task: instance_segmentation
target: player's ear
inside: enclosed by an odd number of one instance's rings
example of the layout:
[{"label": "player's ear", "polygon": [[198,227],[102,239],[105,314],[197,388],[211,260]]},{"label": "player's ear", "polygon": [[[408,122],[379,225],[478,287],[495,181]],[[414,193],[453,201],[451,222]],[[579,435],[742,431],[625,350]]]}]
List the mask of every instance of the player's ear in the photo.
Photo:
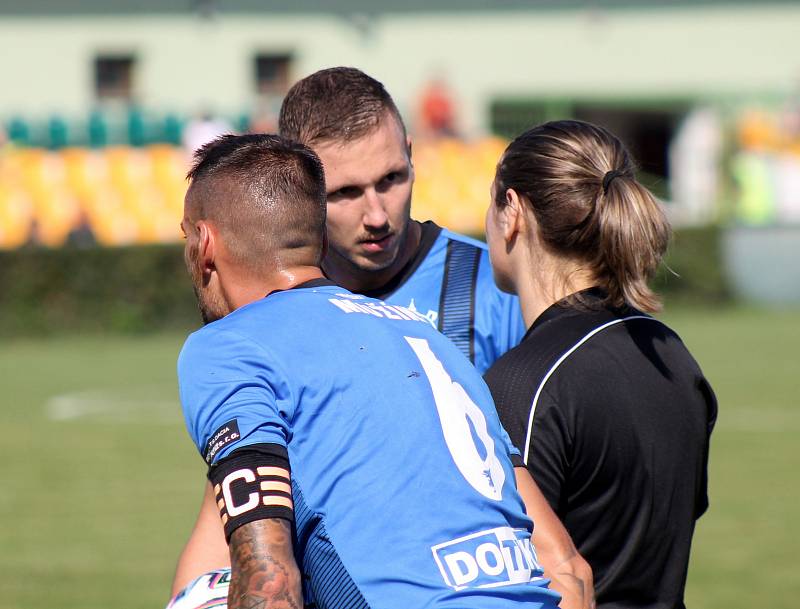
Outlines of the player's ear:
[{"label": "player's ear", "polygon": [[414,165],[412,155],[412,142],[410,136],[406,136],[407,155],[410,168],[412,182],[415,177]]},{"label": "player's ear", "polygon": [[216,232],[210,224],[203,220],[199,220],[197,226],[199,235],[198,248],[198,260],[201,271],[204,277],[208,276],[215,268],[215,260],[217,252],[217,247]]},{"label": "player's ear", "polygon": [[524,234],[527,227],[527,218],[525,212],[525,203],[514,189],[510,188],[505,192],[506,200],[506,204],[502,209],[503,218],[502,227],[504,238],[508,244],[513,241],[518,234]]}]

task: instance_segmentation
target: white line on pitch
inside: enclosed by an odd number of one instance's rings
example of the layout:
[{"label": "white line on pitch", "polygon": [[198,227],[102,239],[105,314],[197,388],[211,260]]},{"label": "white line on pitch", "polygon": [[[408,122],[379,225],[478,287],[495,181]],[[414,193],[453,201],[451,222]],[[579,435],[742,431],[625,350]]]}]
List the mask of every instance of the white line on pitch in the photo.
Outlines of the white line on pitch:
[{"label": "white line on pitch", "polygon": [[124,423],[138,422],[171,424],[181,421],[181,412],[179,402],[160,398],[149,399],[145,396],[126,396],[114,391],[104,390],[88,390],[77,392],[61,394],[51,397],[45,404],[45,416],[54,421],[91,420]]}]

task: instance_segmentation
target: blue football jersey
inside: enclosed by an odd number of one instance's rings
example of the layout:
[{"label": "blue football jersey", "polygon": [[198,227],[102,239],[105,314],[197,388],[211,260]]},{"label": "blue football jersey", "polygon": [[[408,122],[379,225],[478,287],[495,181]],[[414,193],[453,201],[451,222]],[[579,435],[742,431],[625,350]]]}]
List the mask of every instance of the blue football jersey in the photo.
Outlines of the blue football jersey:
[{"label": "blue football jersey", "polygon": [[532,526],[516,488],[511,455],[518,454],[500,425],[488,388],[463,354],[420,315],[405,308],[354,294],[320,279],[258,300],[195,332],[187,339],[178,361],[181,400],[189,433],[199,450],[212,465],[238,449],[253,445],[279,445],[288,451],[296,529],[295,552],[304,577],[305,601],[321,607],[374,607],[404,609],[409,607],[498,608],[517,602],[529,607],[556,607],[560,596],[548,588],[530,541]]},{"label": "blue football jersey", "polygon": [[431,222],[422,223],[423,235],[420,250],[398,279],[394,281],[385,289],[367,294],[394,304],[405,306],[425,316],[432,325],[447,335],[474,364],[481,375],[504,353],[519,343],[526,331],[518,298],[500,291],[495,284],[486,243],[442,229]]}]

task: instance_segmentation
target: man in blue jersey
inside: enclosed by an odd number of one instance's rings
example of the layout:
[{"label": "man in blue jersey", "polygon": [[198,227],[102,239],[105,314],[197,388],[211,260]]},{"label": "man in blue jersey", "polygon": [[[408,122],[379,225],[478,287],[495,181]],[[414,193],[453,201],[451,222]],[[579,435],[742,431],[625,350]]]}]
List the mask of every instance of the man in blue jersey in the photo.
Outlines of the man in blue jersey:
[{"label": "man in blue jersey", "polygon": [[[410,142],[396,106],[382,84],[355,68],[335,68],[316,72],[294,85],[283,102],[280,118],[281,135],[312,147],[324,163],[327,186],[327,231],[329,248],[322,267],[327,276],[347,289],[416,311],[451,339],[481,372],[519,341],[525,330],[516,297],[500,292],[494,283],[485,245],[443,229],[430,222],[420,223],[410,218],[413,171]],[[174,594],[201,573],[229,564],[211,487],[207,485],[203,505],[188,543],[181,554],[173,583]],[[536,544],[541,559],[568,603],[580,594],[571,595],[571,582],[558,579],[557,569],[574,566],[568,553],[572,543],[562,543],[563,529],[535,486],[522,486],[528,511],[537,524]]]},{"label": "man in blue jersey", "polygon": [[488,389],[467,359],[418,312],[349,292],[322,276],[326,198],[322,165],[310,149],[275,135],[227,136],[201,150],[192,169],[182,225],[186,238],[185,256],[206,326],[188,338],[178,363],[181,399],[190,436],[210,467],[208,475],[229,548],[232,568],[228,607],[300,607],[304,602],[321,607],[555,607],[560,596],[549,589],[530,542],[531,524],[515,485],[512,458],[519,456],[500,425]]},{"label": "man in blue jersey", "polygon": [[338,67],[319,71],[294,84],[284,99],[278,120],[281,135],[310,146],[324,162],[327,186],[329,251],[322,265],[326,275],[350,290],[410,307],[425,315],[435,327],[448,336],[482,373],[500,356],[518,343],[525,331],[517,298],[502,292],[495,286],[485,244],[438,227],[432,222],[420,223],[410,218],[414,170],[411,158],[411,143],[396,105],[381,83],[355,68]]}]

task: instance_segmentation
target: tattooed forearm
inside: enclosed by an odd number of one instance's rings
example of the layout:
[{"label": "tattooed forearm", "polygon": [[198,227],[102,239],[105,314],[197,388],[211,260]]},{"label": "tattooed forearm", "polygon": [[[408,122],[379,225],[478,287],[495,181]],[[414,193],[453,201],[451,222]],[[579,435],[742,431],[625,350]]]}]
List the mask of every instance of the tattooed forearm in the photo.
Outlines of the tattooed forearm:
[{"label": "tattooed forearm", "polygon": [[292,552],[291,531],[290,523],[281,519],[269,519],[256,521],[242,526],[235,530],[230,541],[230,547],[232,570],[232,578],[228,599],[228,609],[300,609],[303,605],[299,572]]}]

